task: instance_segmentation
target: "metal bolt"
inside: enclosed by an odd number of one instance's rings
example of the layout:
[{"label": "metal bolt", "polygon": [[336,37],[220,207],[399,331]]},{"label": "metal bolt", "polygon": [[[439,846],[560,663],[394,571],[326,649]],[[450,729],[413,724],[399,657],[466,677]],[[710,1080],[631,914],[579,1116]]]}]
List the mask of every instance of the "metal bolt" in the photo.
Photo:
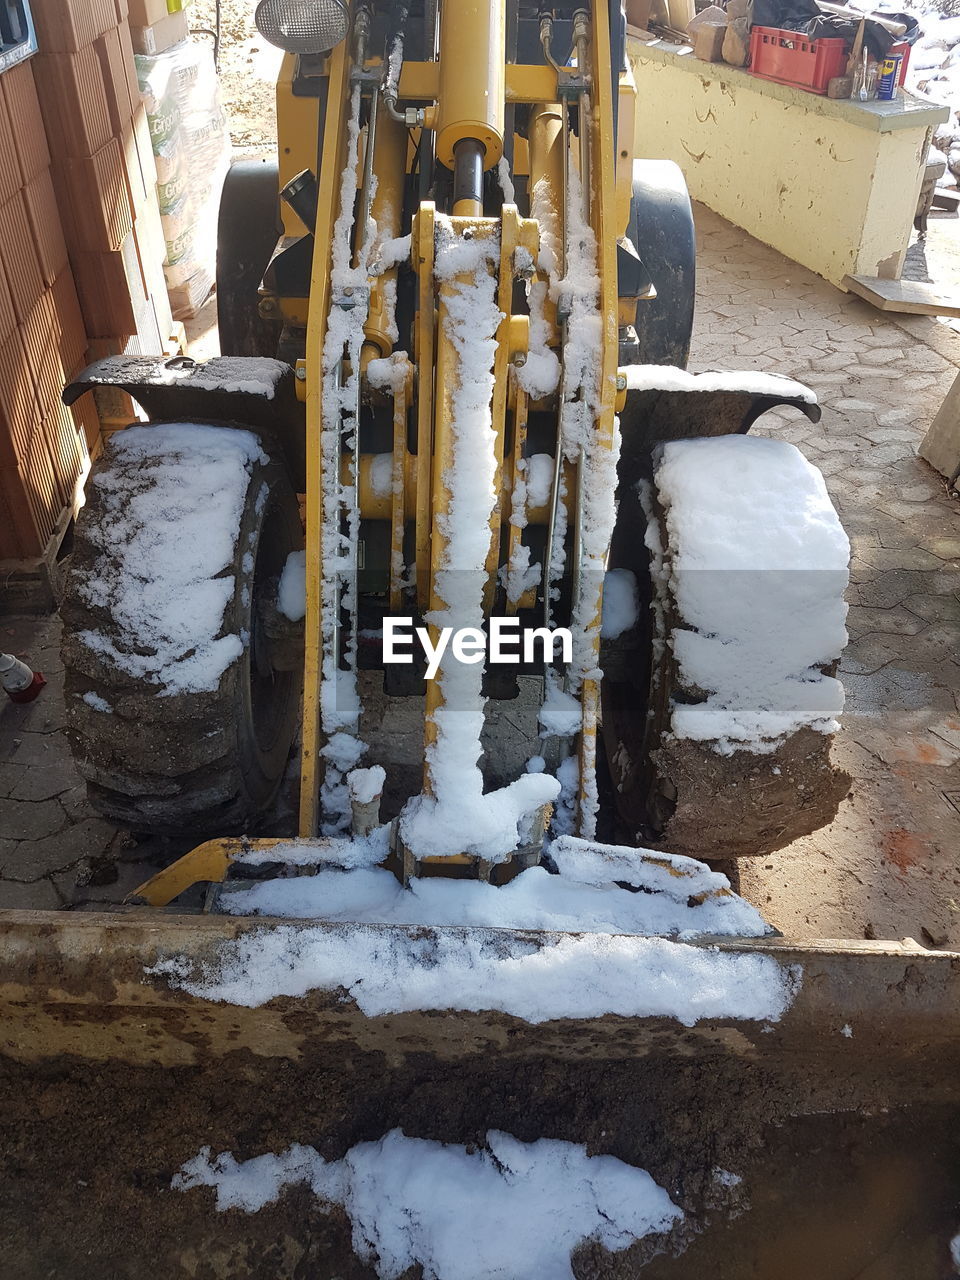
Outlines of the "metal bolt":
[{"label": "metal bolt", "polygon": [[616,377],[616,388],[618,392],[627,391],[627,377],[624,371],[618,371]]},{"label": "metal bolt", "polygon": [[297,365],[295,372],[296,379],[300,381],[306,381],[307,375],[306,367],[303,365]]}]

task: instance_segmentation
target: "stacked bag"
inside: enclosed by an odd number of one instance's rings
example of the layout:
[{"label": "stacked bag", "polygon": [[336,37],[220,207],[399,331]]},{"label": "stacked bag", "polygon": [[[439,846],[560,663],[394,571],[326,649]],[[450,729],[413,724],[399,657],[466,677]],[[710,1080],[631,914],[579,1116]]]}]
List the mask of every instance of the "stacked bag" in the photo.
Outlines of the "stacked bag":
[{"label": "stacked bag", "polygon": [[157,192],[166,253],[164,268],[173,315],[178,319],[189,318],[199,310],[214,285],[218,212],[222,187],[230,162],[230,140],[211,49],[186,40],[154,56],[139,55],[135,58],[140,92],[146,110],[157,173]]}]

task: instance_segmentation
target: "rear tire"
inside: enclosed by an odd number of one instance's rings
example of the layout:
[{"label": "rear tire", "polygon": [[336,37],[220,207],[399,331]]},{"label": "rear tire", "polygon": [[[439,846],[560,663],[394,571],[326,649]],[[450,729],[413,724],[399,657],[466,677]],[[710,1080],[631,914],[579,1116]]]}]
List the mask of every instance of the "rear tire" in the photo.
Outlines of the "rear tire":
[{"label": "rear tire", "polygon": [[281,333],[280,322],[262,319],[259,310],[259,289],[281,233],[278,186],[278,167],[276,161],[238,161],[232,164],[224,184],[219,211],[217,254],[217,303],[221,354],[225,356],[276,356]]},{"label": "rear tire", "polygon": [[635,326],[638,338],[638,363],[686,367],[689,356],[695,304],[696,256],[695,234],[691,205],[684,177],[678,165],[670,160],[635,160],[633,167],[633,193],[627,233],[657,290],[656,299],[637,302]]},{"label": "rear tire", "polygon": [[214,690],[166,693],[163,685],[131,674],[80,639],[85,632],[96,632],[130,652],[129,634],[102,603],[91,603],[90,585],[130,574],[130,569],[111,542],[113,526],[97,478],[107,469],[138,486],[138,491],[174,510],[179,499],[175,480],[152,474],[149,459],[117,457],[109,448],[87,482],[87,502],[77,519],[73,560],[62,605],[68,736],[92,805],[108,820],[140,832],[164,835],[226,834],[243,829],[272,802],[283,776],[299,717],[301,663],[285,659],[282,670],[272,670],[263,621],[264,605],[276,599],[276,584],[289,553],[303,545],[297,500],[280,464],[272,460],[251,462],[236,481],[236,507],[243,511],[230,564],[212,578],[233,577],[219,635],[248,637],[242,653],[227,666]]}]

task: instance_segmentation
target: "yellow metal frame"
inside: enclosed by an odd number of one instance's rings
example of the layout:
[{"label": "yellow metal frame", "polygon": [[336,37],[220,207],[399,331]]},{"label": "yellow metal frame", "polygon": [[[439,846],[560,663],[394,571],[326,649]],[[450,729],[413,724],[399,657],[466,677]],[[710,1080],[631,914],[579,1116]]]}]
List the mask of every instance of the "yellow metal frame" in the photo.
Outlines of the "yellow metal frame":
[{"label": "yellow metal frame", "polygon": [[321,742],[320,699],[324,639],[321,627],[323,578],[321,560],[324,491],[321,442],[322,420],[322,354],[331,300],[331,253],[339,200],[339,177],[346,161],[344,121],[348,106],[350,62],[347,42],[343,42],[331,53],[327,107],[320,170],[319,196],[311,284],[311,303],[307,337],[306,466],[306,594],[304,682],[299,829],[301,836],[316,836],[319,824],[319,779]]},{"label": "yellow metal frame", "polygon": [[[459,359],[439,322],[449,284],[437,287],[434,277],[436,218],[434,206],[425,201],[413,217],[411,262],[418,278],[412,361],[393,389],[392,491],[389,500],[374,494],[361,458],[358,482],[361,508],[391,522],[390,607],[397,610],[402,601],[403,543],[408,520],[414,519],[417,604],[421,609],[444,607],[435,590],[445,544],[442,521],[451,500],[445,481],[452,450],[452,395]],[[485,166],[495,163],[502,143],[503,108],[507,102],[533,105],[530,139],[514,138],[514,173],[549,179],[559,201],[563,186],[563,117],[558,74],[554,67],[518,65],[476,57],[476,48],[499,48],[504,0],[442,0],[447,10],[438,62],[404,62],[399,97],[428,105],[426,120],[445,129],[444,147],[451,152],[457,139],[481,136],[488,149]],[[304,706],[299,834],[312,839],[318,832],[322,731],[320,711],[324,647],[321,556],[325,490],[322,459],[322,355],[331,303],[331,252],[343,171],[350,83],[350,49],[345,41],[328,58],[329,87],[320,161],[320,181],[305,360],[307,605],[305,624]],[[618,133],[614,136],[610,78],[611,48],[606,5],[591,6],[592,115],[589,120],[591,168],[590,219],[596,236],[603,336],[595,442],[603,449],[613,448],[617,391],[618,317],[616,244],[627,225],[631,195],[635,89],[630,73],[620,75]],[[516,554],[522,532],[510,524],[507,506],[524,448],[528,404],[509,363],[514,352],[525,349],[528,327],[510,314],[518,245],[538,258],[539,225],[505,204],[501,218],[454,217],[455,230],[500,238],[497,297],[503,317],[497,332],[492,422],[497,438],[497,506],[491,519],[485,606],[492,606],[504,523],[508,524],[507,562]],[[293,95],[294,58],[286,57],[277,83],[281,184],[316,163],[319,137],[317,100]],[[199,847],[137,891],[141,898],[159,906],[198,880],[221,880],[250,842],[214,839]],[[397,215],[409,156],[403,127],[382,113],[372,162],[379,186],[374,216],[385,223],[383,235],[398,235]],[[598,682],[584,678],[579,691],[583,719],[578,741],[582,811],[595,774],[599,700]],[[384,319],[383,282],[373,276],[360,366],[391,351]],[[429,748],[437,737],[433,714],[443,703],[442,679],[427,685],[425,789],[430,789]],[[599,652],[601,585],[593,581],[582,586],[591,618],[588,635],[596,669]],[[417,455],[407,450],[407,416],[415,397]],[[552,303],[546,310],[554,346],[560,339]],[[288,234],[302,231],[292,211],[283,210]],[[575,491],[575,468],[565,466],[569,504]],[[510,456],[504,456],[508,420],[514,428]],[[526,512],[530,522],[548,519],[546,509]],[[519,604],[533,604],[529,592]]]}]

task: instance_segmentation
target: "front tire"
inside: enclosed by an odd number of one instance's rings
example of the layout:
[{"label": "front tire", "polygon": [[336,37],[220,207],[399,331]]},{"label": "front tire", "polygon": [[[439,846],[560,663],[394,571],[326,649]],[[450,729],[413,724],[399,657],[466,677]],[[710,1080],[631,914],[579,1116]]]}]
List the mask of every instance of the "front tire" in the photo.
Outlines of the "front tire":
[{"label": "front tire", "polygon": [[[261,451],[252,434],[225,426],[156,424],[119,433],[94,469],[87,486],[87,501],[76,523],[74,556],[62,605],[68,736],[92,804],[108,820],[143,833],[170,835],[226,834],[244,829],[271,804],[283,776],[298,722],[301,672],[295,645],[276,644],[276,590],[288,554],[303,545],[298,503],[281,465]],[[189,535],[204,495],[183,484],[184,469],[198,467],[198,456],[183,442],[188,431],[205,451],[252,441],[253,457],[220,475],[213,499],[238,513],[237,525],[203,541]],[[218,599],[226,598],[218,634],[195,641],[170,624],[180,656],[163,666],[169,647],[150,638],[166,617],[191,619],[174,569],[179,555],[199,563]],[[221,672],[186,679],[190,662],[206,653],[236,653]],[[145,626],[140,630],[129,609],[139,590],[149,598]],[[131,512],[154,513],[138,528],[132,525]]]}]

